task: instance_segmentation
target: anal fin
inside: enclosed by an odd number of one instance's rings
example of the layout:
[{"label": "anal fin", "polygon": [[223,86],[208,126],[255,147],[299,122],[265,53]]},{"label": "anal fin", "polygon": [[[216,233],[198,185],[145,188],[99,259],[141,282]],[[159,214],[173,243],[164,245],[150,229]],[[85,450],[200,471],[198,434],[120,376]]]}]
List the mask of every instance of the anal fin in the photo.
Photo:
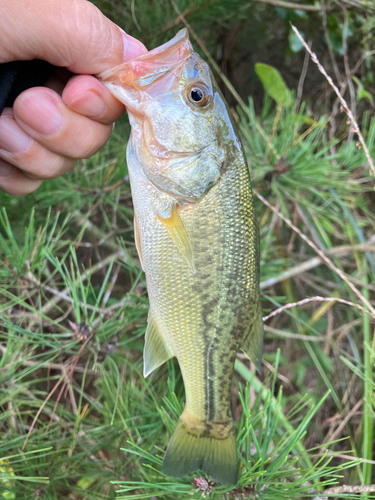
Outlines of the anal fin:
[{"label": "anal fin", "polygon": [[185,259],[191,269],[193,273],[195,273],[195,269],[193,256],[193,252],[189,236],[179,215],[176,207],[174,206],[172,209],[171,216],[168,218],[164,218],[159,215],[157,217],[167,230],[172,239],[180,251],[182,255]]},{"label": "anal fin", "polygon": [[156,324],[151,315],[149,315],[148,324],[145,336],[144,359],[144,377],[146,377],[169,359],[173,357],[173,354],[165,343],[158,329]]},{"label": "anal fin", "polygon": [[255,365],[255,366],[259,372],[261,368],[262,357],[263,341],[264,332],[262,315],[262,311],[259,303],[255,308],[253,320],[249,326],[243,342],[240,348],[244,353]]}]

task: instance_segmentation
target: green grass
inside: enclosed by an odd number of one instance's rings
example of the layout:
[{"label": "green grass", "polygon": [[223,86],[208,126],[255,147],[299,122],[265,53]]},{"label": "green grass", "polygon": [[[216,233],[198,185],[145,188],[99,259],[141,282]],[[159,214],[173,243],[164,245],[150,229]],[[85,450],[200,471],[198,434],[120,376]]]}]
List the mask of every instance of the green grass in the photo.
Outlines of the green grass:
[{"label": "green grass", "polygon": [[[159,472],[166,443],[183,408],[184,390],[178,366],[173,359],[145,380],[142,375],[142,353],[148,306],[145,280],[136,254],[133,236],[133,215],[124,151],[129,128],[124,118],[107,146],[91,160],[82,161],[61,179],[45,182],[36,193],[16,200],[0,192],[0,470],[0,498],[62,500],[146,498],[199,499],[209,492],[213,499],[257,498],[266,500],[320,498],[319,493],[335,485],[373,484],[374,361],[374,319],[357,308],[337,302],[313,302],[285,310],[267,322],[262,373],[255,376],[247,360],[238,356],[233,384],[232,404],[241,461],[239,484],[235,491],[204,481],[198,489],[194,476],[175,481]],[[328,122],[324,117],[316,121],[304,105],[297,114],[292,104],[277,117],[273,103],[266,98],[261,116],[256,114],[252,102],[236,116],[252,172],[254,188],[331,259],[337,269],[345,273],[346,281],[325,264],[317,263],[305,270],[303,266],[317,255],[275,212],[255,198],[260,223],[262,300],[264,315],[283,305],[316,295],[344,299],[363,305],[348,283],[352,283],[368,301],[374,299],[374,243],[373,179],[369,178],[364,154],[353,142],[327,140]],[[361,126],[370,151],[374,154],[375,122],[366,115]],[[331,494],[330,498],[359,498],[357,493]]]}]

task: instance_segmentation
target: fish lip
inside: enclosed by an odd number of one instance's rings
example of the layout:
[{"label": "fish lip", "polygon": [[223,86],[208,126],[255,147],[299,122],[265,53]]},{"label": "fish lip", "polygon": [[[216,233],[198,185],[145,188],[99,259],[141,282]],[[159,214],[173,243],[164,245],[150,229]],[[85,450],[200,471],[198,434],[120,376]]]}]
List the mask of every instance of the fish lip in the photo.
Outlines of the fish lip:
[{"label": "fish lip", "polygon": [[[179,46],[179,60],[176,61],[170,64],[171,68],[184,64],[189,57],[195,52],[189,39],[189,34],[188,29],[184,28],[179,30],[173,38],[160,46],[120,64],[112,68],[103,71],[95,75],[100,80],[106,80],[119,68],[129,65],[134,62],[143,62],[155,56],[161,55],[170,48],[175,45]],[[185,50],[185,54],[180,44],[185,42],[184,48]]]}]

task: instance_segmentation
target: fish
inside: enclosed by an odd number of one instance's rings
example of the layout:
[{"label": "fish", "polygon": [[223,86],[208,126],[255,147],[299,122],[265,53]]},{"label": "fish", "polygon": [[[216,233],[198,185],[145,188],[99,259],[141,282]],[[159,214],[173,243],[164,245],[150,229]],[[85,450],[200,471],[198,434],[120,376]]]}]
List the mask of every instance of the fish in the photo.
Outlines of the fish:
[{"label": "fish", "polygon": [[177,357],[185,387],[186,404],[167,447],[162,466],[164,475],[181,478],[198,471],[205,473],[218,483],[232,485],[237,484],[239,463],[236,445],[236,437],[230,406],[230,393],[237,351],[243,351],[258,368],[261,361],[263,330],[259,285],[259,233],[253,201],[250,175],[243,149],[228,107],[207,63],[194,51],[186,29],[182,29],[168,42],[135,59],[100,74],[99,78],[112,94],[126,106],[131,127],[127,150],[127,161],[135,215],[134,220],[135,240],[140,262],[145,273],[150,306],[144,346],[144,374],[145,378],[170,358]]}]

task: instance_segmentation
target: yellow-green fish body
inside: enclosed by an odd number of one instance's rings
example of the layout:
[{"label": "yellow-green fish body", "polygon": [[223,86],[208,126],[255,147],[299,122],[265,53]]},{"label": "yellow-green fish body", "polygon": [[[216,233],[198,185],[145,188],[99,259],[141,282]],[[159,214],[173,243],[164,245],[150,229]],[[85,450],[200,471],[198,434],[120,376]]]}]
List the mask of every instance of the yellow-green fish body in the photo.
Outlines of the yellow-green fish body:
[{"label": "yellow-green fish body", "polygon": [[186,406],[168,446],[163,464],[163,471],[168,475],[181,477],[201,469],[222,484],[236,484],[238,463],[229,399],[235,359],[238,350],[243,350],[258,366],[262,347],[262,322],[259,295],[259,243],[249,174],[242,148],[229,116],[227,106],[206,64],[192,49],[186,30],[182,30],[171,41],[143,56],[100,76],[105,85],[128,107],[132,130],[128,146],[128,165],[135,211],[136,241],[141,263],[146,275],[150,306],[144,356],[144,371],[145,377],[172,356],[176,356],[182,372],[186,394]]}]

